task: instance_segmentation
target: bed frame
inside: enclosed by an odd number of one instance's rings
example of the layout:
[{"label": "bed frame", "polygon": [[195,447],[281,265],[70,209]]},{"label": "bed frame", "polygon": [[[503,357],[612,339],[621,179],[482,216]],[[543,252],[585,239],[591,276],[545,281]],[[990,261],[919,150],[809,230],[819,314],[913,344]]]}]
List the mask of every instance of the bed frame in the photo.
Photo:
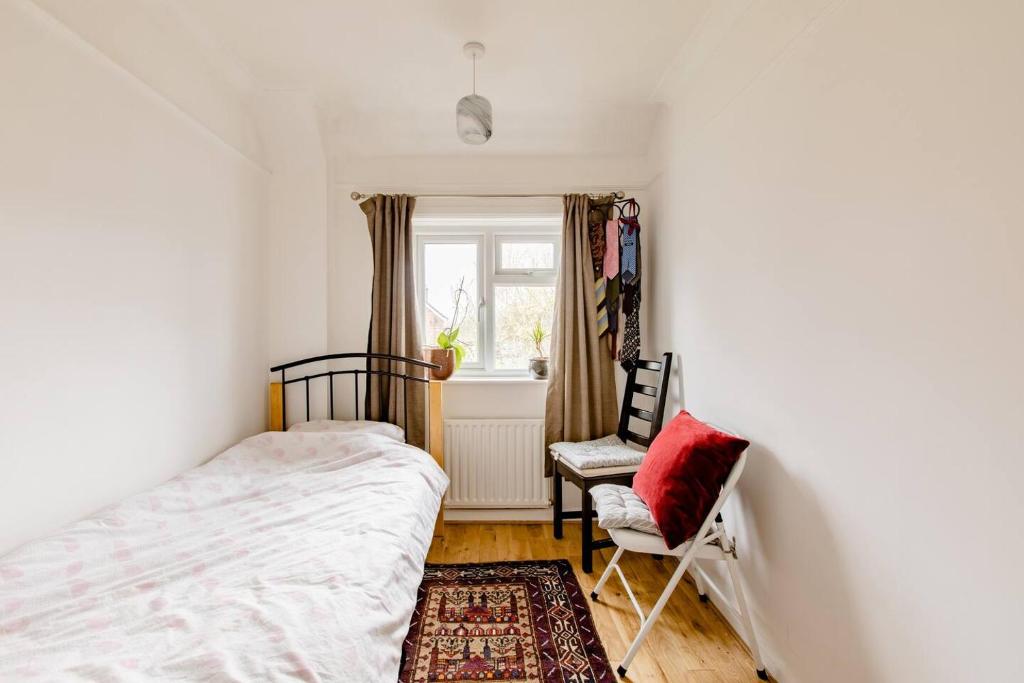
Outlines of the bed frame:
[{"label": "bed frame", "polygon": [[[360,375],[365,375],[363,400],[372,381],[380,382],[383,377],[401,380],[401,409],[394,423],[407,432],[409,382],[425,384],[428,393],[427,444],[428,451],[440,467],[444,467],[442,390],[443,382],[422,376],[419,369],[440,369],[440,365],[417,359],[387,354],[371,353],[342,353],[317,356],[278,365],[270,368],[270,373],[279,373],[278,381],[270,381],[268,391],[268,431],[286,431],[288,426],[286,399],[286,390],[290,385],[302,383],[304,387],[305,420],[310,421],[310,383],[321,379],[327,383],[329,419],[335,419],[335,377],[351,375],[353,379],[353,394],[355,401],[355,420],[360,418]],[[303,366],[332,361],[360,362],[365,366],[346,369],[329,369],[301,376],[288,377],[286,371]],[[444,508],[442,503],[435,526],[434,537],[443,536],[444,524]]]}]

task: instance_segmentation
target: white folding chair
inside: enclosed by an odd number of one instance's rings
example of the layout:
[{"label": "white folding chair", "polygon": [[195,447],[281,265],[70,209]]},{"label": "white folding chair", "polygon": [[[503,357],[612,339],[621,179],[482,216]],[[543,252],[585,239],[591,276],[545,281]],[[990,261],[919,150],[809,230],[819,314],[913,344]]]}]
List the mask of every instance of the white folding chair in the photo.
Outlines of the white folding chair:
[{"label": "white folding chair", "polygon": [[[669,551],[662,536],[641,532],[628,528],[614,528],[608,530],[617,550],[591,594],[591,598],[595,601],[613,571],[617,573],[640,620],[641,629],[630,646],[618,670],[619,675],[624,677],[629,666],[686,571],[690,568],[702,602],[707,599],[700,573],[693,570],[695,559],[724,561],[727,565],[737,603],[734,609],[741,620],[756,667],[758,677],[763,680],[769,680],[762,660],[742,586],[734,541],[728,535],[720,511],[727,498],[734,488],[746,464],[747,455],[745,450],[733,467],[715,503],[696,534],[689,540]],[[625,550],[654,555],[674,556],[680,558],[678,566],[649,615],[645,616],[626,578],[618,564]]]}]

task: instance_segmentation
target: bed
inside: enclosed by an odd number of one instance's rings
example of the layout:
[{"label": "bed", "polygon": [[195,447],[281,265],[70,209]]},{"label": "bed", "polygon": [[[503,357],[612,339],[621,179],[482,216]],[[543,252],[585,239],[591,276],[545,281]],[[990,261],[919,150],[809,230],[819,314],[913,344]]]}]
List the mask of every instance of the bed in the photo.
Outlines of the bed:
[{"label": "bed", "polygon": [[299,422],[286,432],[270,431],[246,439],[199,467],[0,558],[0,680],[119,681],[178,680],[240,681],[285,680],[368,682],[397,680],[402,647],[448,477],[425,451],[402,442],[403,430],[389,423],[324,419]]}]

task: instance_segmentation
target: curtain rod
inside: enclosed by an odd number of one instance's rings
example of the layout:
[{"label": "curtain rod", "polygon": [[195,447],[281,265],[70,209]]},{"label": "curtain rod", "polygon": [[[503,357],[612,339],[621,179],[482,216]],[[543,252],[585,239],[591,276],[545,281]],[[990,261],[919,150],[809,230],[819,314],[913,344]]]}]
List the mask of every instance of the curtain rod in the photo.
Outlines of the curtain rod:
[{"label": "curtain rod", "polygon": [[[437,194],[423,193],[412,195],[418,198],[561,198],[563,194],[550,193],[530,194]],[[612,196],[616,199],[621,199],[625,198],[625,192],[618,190],[613,192],[603,193],[590,193],[590,197],[597,197]],[[374,195],[356,192],[352,192],[350,196],[353,201],[358,201],[366,199]]]}]

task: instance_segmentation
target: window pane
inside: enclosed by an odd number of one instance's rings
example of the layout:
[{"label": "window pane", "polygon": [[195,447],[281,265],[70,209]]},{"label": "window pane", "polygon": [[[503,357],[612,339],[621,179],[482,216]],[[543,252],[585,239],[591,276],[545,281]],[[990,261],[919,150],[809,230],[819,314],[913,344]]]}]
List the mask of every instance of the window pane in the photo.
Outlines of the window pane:
[{"label": "window pane", "polygon": [[554,244],[550,242],[502,242],[500,246],[501,269],[554,269]]},{"label": "window pane", "polygon": [[[478,310],[477,256],[478,248],[476,243],[429,243],[424,245],[424,343],[436,346],[438,334],[452,324],[452,318],[457,315],[459,322],[459,339],[467,344],[465,363],[480,362],[478,343]],[[463,294],[459,300],[457,313],[455,307],[458,287],[461,280],[468,295]]]},{"label": "window pane", "polygon": [[[537,351],[531,337],[531,333],[538,319],[545,333],[550,334],[554,310],[555,286],[495,286],[495,364],[497,369],[527,369],[529,359],[537,356]],[[550,337],[541,342],[543,354],[548,356]]]}]

